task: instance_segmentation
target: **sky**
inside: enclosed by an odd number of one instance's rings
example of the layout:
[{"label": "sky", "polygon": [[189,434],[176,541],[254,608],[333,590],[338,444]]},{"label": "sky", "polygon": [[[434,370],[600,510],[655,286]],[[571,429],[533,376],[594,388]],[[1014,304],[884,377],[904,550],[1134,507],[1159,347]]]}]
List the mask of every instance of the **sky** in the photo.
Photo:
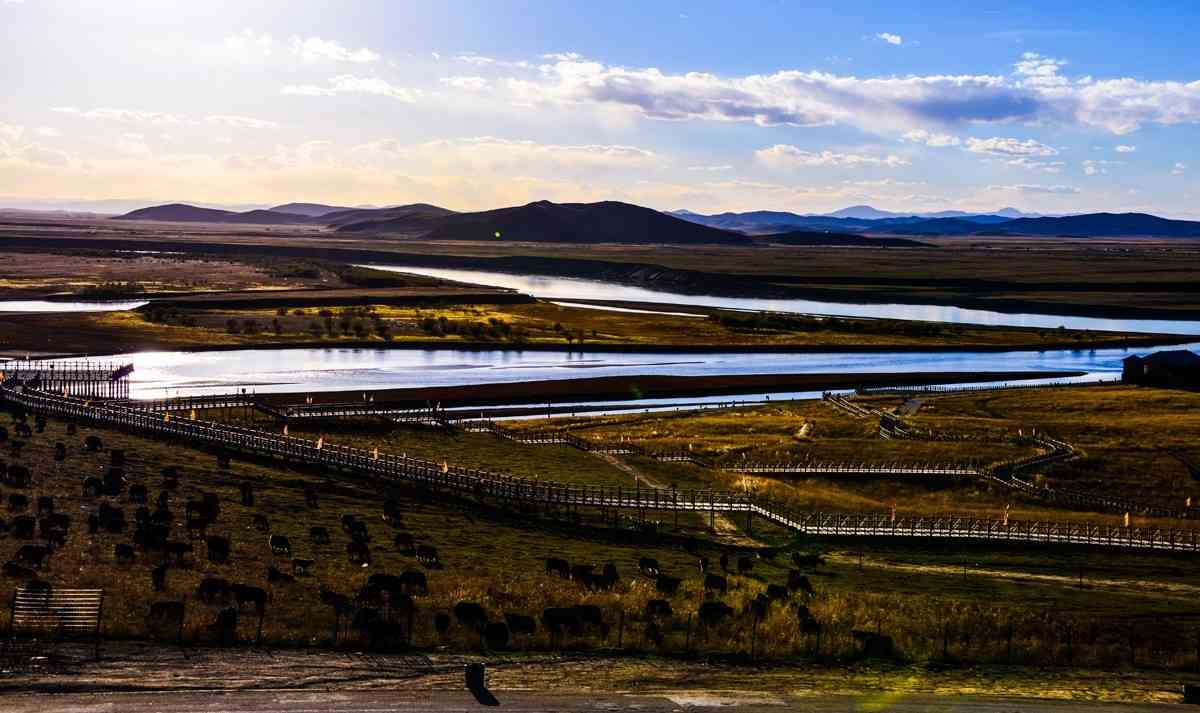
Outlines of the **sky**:
[{"label": "sky", "polygon": [[1200,56],[1188,27],[1200,26],[1200,2],[1154,2],[872,2],[488,1],[245,1],[0,0],[0,206],[112,210],[171,201],[243,208],[301,200],[351,206],[429,202],[461,211],[538,201],[622,200],[665,210],[827,212],[858,203],[898,211],[1018,209],[1045,213],[1133,211],[1200,219]]}]

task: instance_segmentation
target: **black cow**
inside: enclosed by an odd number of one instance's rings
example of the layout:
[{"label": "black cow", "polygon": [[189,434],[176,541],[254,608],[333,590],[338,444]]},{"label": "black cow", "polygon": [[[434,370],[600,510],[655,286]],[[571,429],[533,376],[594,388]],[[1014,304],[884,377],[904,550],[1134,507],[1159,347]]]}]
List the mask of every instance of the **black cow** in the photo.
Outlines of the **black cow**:
[{"label": "black cow", "polygon": [[323,545],[330,543],[330,536],[328,530],[324,527],[318,526],[310,527],[310,539],[314,544]]},{"label": "black cow", "polygon": [[437,568],[441,566],[437,549],[429,545],[419,545],[417,551],[416,555],[418,562],[427,567],[433,568]]},{"label": "black cow", "polygon": [[595,568],[595,565],[589,565],[577,564],[571,566],[569,574],[571,579],[577,581],[584,581],[590,577]]},{"label": "black cow", "polygon": [[129,491],[129,497],[130,501],[136,504],[145,504],[148,500],[148,490],[146,486],[140,483],[130,486]]},{"label": "black cow", "polygon": [[165,543],[163,550],[165,556],[175,558],[176,562],[182,564],[186,556],[194,551],[193,545],[189,542],[173,541],[169,541]]},{"label": "black cow", "polygon": [[24,495],[14,493],[9,495],[7,508],[11,512],[23,512],[28,509],[29,505],[28,497]]},{"label": "black cow", "polygon": [[41,569],[51,554],[51,550],[48,546],[40,545],[26,544],[18,548],[15,557],[17,562],[27,565],[36,569]]},{"label": "black cow", "polygon": [[100,496],[104,489],[103,481],[93,476],[89,476],[83,480],[83,498],[95,498]]},{"label": "black cow", "polygon": [[824,558],[819,555],[811,554],[805,554],[798,552],[793,552],[791,556],[791,560],[796,567],[802,569],[814,569],[825,564]]},{"label": "black cow", "polygon": [[669,597],[676,595],[681,585],[682,579],[660,574],[656,579],[656,591]]},{"label": "black cow", "polygon": [[293,574],[297,576],[309,576],[311,573],[311,568],[315,565],[315,561],[311,559],[293,558],[292,561],[292,566]]},{"label": "black cow", "polygon": [[206,547],[208,560],[215,563],[228,563],[231,552],[231,541],[226,537],[213,535],[206,538]]},{"label": "black cow", "polygon": [[240,488],[241,502],[243,506],[248,507],[254,506],[255,500],[255,495],[253,486],[248,483],[243,483],[238,487]]},{"label": "black cow", "polygon": [[737,564],[738,575],[743,575],[752,570],[754,565],[753,558],[746,556],[738,557]]},{"label": "black cow", "polygon": [[647,557],[641,557],[639,560],[639,569],[643,575],[653,578],[657,577],[661,572],[660,565],[656,559]]},{"label": "black cow", "polygon": [[54,447],[55,451],[54,457],[56,462],[63,462],[66,458],[66,448],[65,444],[61,442],[57,442]]},{"label": "black cow", "polygon": [[671,605],[667,600],[659,599],[648,600],[645,611],[645,615],[647,619],[662,618],[669,618],[674,614]]},{"label": "black cow", "polygon": [[36,501],[36,510],[39,517],[52,514],[55,512],[55,505],[54,498],[50,496],[39,496]]},{"label": "black cow", "polygon": [[166,590],[166,584],[167,572],[170,565],[166,562],[162,562],[154,568],[151,572],[152,585],[154,590],[160,592]]},{"label": "black cow", "polygon": [[524,615],[512,613],[505,613],[504,617],[510,631],[514,634],[533,635],[536,630],[536,620],[532,617]]},{"label": "black cow", "polygon": [[305,488],[305,494],[306,506],[311,509],[318,509],[319,503],[318,494],[315,488]]},{"label": "black cow", "polygon": [[484,638],[485,644],[489,650],[498,651],[504,651],[509,647],[510,639],[510,633],[509,628],[505,622],[502,621],[488,622],[484,628]]},{"label": "black cow", "polygon": [[401,585],[406,593],[428,595],[428,585],[427,578],[424,572],[414,569],[407,569],[400,575]]},{"label": "black cow", "polygon": [[268,519],[265,515],[259,514],[253,514],[252,521],[253,527],[260,532],[266,533],[270,531],[270,524]]},{"label": "black cow", "polygon": [[815,595],[815,591],[807,577],[798,570],[790,570],[788,579],[787,588],[792,591],[800,591],[810,596]]},{"label": "black cow", "polygon": [[15,579],[32,579],[35,575],[34,571],[14,561],[10,561],[3,564],[2,571],[4,576]]},{"label": "black cow", "polygon": [[269,545],[273,554],[277,555],[290,557],[292,553],[290,541],[286,536],[280,535],[271,535],[269,539]]},{"label": "black cow", "polygon": [[7,482],[11,487],[18,488],[24,488],[28,487],[32,479],[31,473],[28,467],[18,464],[10,464],[7,469]]},{"label": "black cow", "polygon": [[33,539],[37,524],[35,518],[28,516],[18,516],[12,521],[11,530],[12,537],[19,539]]},{"label": "black cow", "polygon": [[364,544],[360,542],[349,542],[346,546],[346,550],[349,561],[353,564],[359,564],[365,566],[369,565],[371,560],[370,549]]},{"label": "black cow", "polygon": [[217,601],[226,601],[229,597],[229,582],[221,577],[205,577],[200,582],[196,589],[196,594],[200,599],[209,603],[217,603]]},{"label": "black cow", "polygon": [[128,564],[133,562],[135,558],[135,551],[133,546],[129,544],[114,544],[114,554],[115,558],[118,563]]},{"label": "black cow", "polygon": [[717,591],[723,594],[728,592],[728,582],[727,578],[721,575],[711,574],[707,574],[704,580],[704,588],[706,592],[711,591]]},{"label": "black cow", "polygon": [[294,576],[281,571],[273,566],[268,566],[267,579],[269,583],[288,584],[295,583],[296,579]]},{"label": "black cow", "polygon": [[727,553],[722,553],[719,559],[719,563],[722,571],[727,573],[729,570],[729,557]]},{"label": "black cow", "polygon": [[402,556],[415,556],[415,541],[413,535],[407,532],[397,532],[394,537],[394,545]]},{"label": "black cow", "polygon": [[146,630],[153,636],[163,639],[170,637],[181,639],[185,613],[185,603],[176,601],[160,601],[152,604],[145,618]]},{"label": "black cow", "polygon": [[725,603],[717,601],[710,601],[702,604],[699,609],[698,616],[701,623],[706,627],[718,626],[719,625],[733,616],[734,610]]},{"label": "black cow", "polygon": [[124,468],[113,466],[108,469],[103,477],[104,490],[107,495],[116,496],[123,492],[125,487],[126,477]]},{"label": "black cow", "polygon": [[474,602],[467,602],[463,601],[456,604],[453,609],[453,613],[456,620],[461,626],[477,631],[482,631],[488,622],[488,617],[486,611],[482,605]]},{"label": "black cow", "polygon": [[213,623],[209,627],[213,632],[219,645],[224,646],[230,646],[237,643],[238,611],[236,608],[227,608],[220,611]]},{"label": "black cow", "polygon": [[772,600],[786,600],[790,595],[790,591],[786,586],[775,584],[769,584],[766,591],[766,596]]},{"label": "black cow", "polygon": [[384,502],[383,511],[383,520],[391,526],[396,527],[401,525],[402,509],[398,501],[390,498]]},{"label": "black cow", "polygon": [[266,606],[268,596],[266,591],[259,587],[242,584],[235,584],[232,588],[233,596],[239,610],[246,604],[253,604],[255,608],[255,612],[261,615],[264,611]]},{"label": "black cow", "polygon": [[112,449],[110,452],[110,464],[115,467],[123,467],[126,463],[126,457],[124,449]]},{"label": "black cow", "polygon": [[567,560],[559,558],[547,558],[545,561],[545,570],[547,574],[556,574],[565,579],[570,578],[570,566]]},{"label": "black cow", "polygon": [[448,632],[452,622],[450,616],[443,612],[436,612],[434,619],[434,627],[439,636],[445,636],[447,632]]}]

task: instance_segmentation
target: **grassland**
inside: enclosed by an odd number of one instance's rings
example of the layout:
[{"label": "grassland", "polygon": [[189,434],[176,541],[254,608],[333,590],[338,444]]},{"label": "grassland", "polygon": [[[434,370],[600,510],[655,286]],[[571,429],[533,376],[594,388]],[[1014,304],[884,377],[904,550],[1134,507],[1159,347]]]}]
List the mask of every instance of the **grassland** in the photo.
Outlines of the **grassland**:
[{"label": "grassland", "polygon": [[[854,659],[859,648],[852,630],[880,631],[892,637],[900,659],[1129,666],[1131,641],[1135,665],[1159,667],[1190,666],[1194,641],[1192,619],[1199,616],[1191,557],[1106,555],[1102,559],[1080,550],[859,543],[810,540],[786,545],[827,553],[828,564],[810,575],[818,595],[773,606],[758,625],[741,613],[731,623],[703,631],[687,618],[704,599],[694,554],[682,548],[683,538],[707,535],[685,524],[678,534],[665,522],[658,536],[600,527],[595,515],[496,510],[493,503],[441,500],[418,491],[240,460],[223,470],[210,455],[121,433],[85,430],[69,438],[62,423],[51,422],[44,434],[35,435],[17,460],[33,469],[35,481],[27,495],[54,495],[58,509],[73,516],[72,535],[39,576],[60,586],[103,586],[107,592],[106,634],[115,638],[144,637],[143,616],[151,601],[188,598],[187,637],[203,642],[216,609],[195,599],[195,587],[204,575],[266,587],[272,594],[263,623],[263,639],[277,645],[329,645],[334,613],[318,599],[320,585],[352,594],[372,574],[417,566],[391,545],[391,530],[379,520],[381,500],[390,495],[402,503],[402,529],[438,549],[445,568],[429,570],[430,595],[418,598],[412,642],[418,647],[468,651],[479,646],[478,636],[454,625],[444,637],[433,630],[432,615],[464,600],[482,602],[489,612],[537,613],[548,606],[590,603],[600,606],[609,625],[624,624],[620,649],[654,650],[643,635],[645,603],[660,596],[635,567],[639,556],[657,557],[664,570],[684,579],[680,593],[671,599],[676,615],[663,623],[663,652],[754,655],[772,659],[815,658],[834,661]],[[158,492],[162,465],[181,466],[180,490],[171,496],[173,509],[207,491],[219,495],[222,513],[209,533],[229,536],[234,546],[230,564],[207,563],[202,548],[168,573],[166,593],[150,592],[150,570],[160,556],[140,551],[134,564],[117,564],[112,547],[130,535],[87,535],[81,521],[96,504],[80,496],[81,477],[103,471],[109,453],[84,453],[77,445],[90,432],[127,454],[129,478]],[[623,578],[612,591],[594,592],[543,573],[542,560],[551,555],[577,562],[615,563]],[[267,565],[288,569],[287,558],[271,554],[266,534],[253,526],[254,514],[267,517],[271,533],[289,536],[297,556],[317,559],[313,574],[290,585],[265,582]],[[761,558],[746,576],[732,576],[732,590],[722,598],[738,612],[770,582],[781,582],[791,564],[782,556]],[[338,518],[350,512],[370,523],[373,562],[368,569],[347,563]],[[589,481],[610,477],[602,467],[590,471],[577,460],[531,448],[526,455],[507,454],[515,471],[521,459],[539,459],[553,478]],[[564,648],[609,650],[617,645],[615,629],[604,639],[596,633],[555,641],[541,628],[537,635],[515,641],[520,651]],[[804,602],[823,627],[820,638],[800,631],[792,604]],[[357,436],[395,449],[428,440],[428,434],[413,432],[406,437]],[[307,529],[324,525],[335,535],[331,545],[310,545]],[[471,449],[487,453],[486,443],[443,442],[456,458]],[[240,504],[239,485],[253,484],[257,503],[248,507]],[[726,548],[702,542],[692,551],[714,559]],[[68,443],[67,461],[55,465],[52,443]],[[310,486],[319,490],[319,508],[307,508],[303,493]],[[0,540],[0,554],[9,557],[21,542],[10,537]],[[247,612],[241,636],[255,637],[256,619]],[[753,536],[773,540],[781,535],[756,526]],[[125,495],[111,501],[132,510]]]}]

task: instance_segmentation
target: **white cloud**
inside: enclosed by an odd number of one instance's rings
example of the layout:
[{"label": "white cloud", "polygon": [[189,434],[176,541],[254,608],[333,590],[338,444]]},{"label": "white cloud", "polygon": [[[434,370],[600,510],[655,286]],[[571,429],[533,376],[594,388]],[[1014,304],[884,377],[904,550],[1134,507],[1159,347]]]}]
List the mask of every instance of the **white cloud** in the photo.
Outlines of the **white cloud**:
[{"label": "white cloud", "polygon": [[487,136],[432,141],[418,144],[406,144],[393,139],[372,142],[354,147],[349,153],[356,159],[375,165],[394,165],[398,162],[429,167],[435,170],[460,171],[484,170],[502,172],[526,171],[535,166],[546,169],[617,168],[644,167],[660,161],[659,156],[651,151],[632,146],[591,144],[573,145],[545,144],[529,140],[516,140]]},{"label": "white cloud", "polygon": [[195,117],[165,112],[111,108],[99,108],[84,110],[75,107],[53,107],[51,111],[86,119],[112,121],[129,124],[142,124],[168,126],[181,126],[207,124],[237,128],[255,129],[276,128],[280,125],[276,122],[252,117],[232,115],[209,115],[202,117]]},{"label": "white cloud", "polygon": [[895,34],[886,32],[876,33],[875,37],[889,44],[897,46],[904,44],[902,36]]},{"label": "white cloud", "polygon": [[1062,161],[1039,161],[1023,157],[1019,157],[1005,161],[1005,165],[1023,168],[1030,170],[1039,170],[1048,173],[1058,174],[1066,164]]},{"label": "white cloud", "polygon": [[1176,162],[1170,171],[1171,175],[1183,175],[1187,168],[1186,164],[1182,162]]},{"label": "white cloud", "polygon": [[909,160],[895,154],[880,156],[836,152],[827,150],[819,152],[810,152],[792,145],[779,144],[756,151],[754,156],[767,165],[775,168],[884,166],[892,168],[909,165]]},{"label": "white cloud", "polygon": [[290,52],[306,61],[328,61],[358,63],[371,63],[379,60],[381,55],[365,47],[357,50],[351,50],[334,41],[314,36],[304,38],[294,35],[289,40]]},{"label": "white cloud", "polygon": [[988,190],[995,191],[1014,192],[1028,194],[1047,194],[1068,195],[1081,193],[1079,189],[1071,186],[1058,185],[1016,184],[1014,185],[994,185],[988,186]]},{"label": "white cloud", "polygon": [[[921,127],[1016,122],[1100,127],[1121,135],[1147,124],[1200,123],[1200,83],[1122,79],[1069,78],[1061,74],[1066,62],[1027,53],[1017,62],[1011,75],[948,75],[857,77],[815,71],[783,70],[774,73],[727,77],[701,72],[667,73],[655,68],[628,68],[579,59],[556,59],[537,68],[535,76],[509,76],[507,84],[517,104],[613,105],[655,120],[747,121],[764,126],[818,126],[843,123],[882,133],[910,131]],[[464,61],[488,63],[488,58],[464,54]]]},{"label": "white cloud", "polygon": [[1033,139],[1021,140],[1015,138],[995,137],[984,139],[972,138],[966,140],[966,150],[970,152],[1000,156],[1052,156],[1058,154],[1057,150]]},{"label": "white cloud", "polygon": [[477,76],[453,76],[439,79],[442,84],[467,91],[472,91],[476,92],[485,90],[490,87],[490,83],[486,78]]},{"label": "white cloud", "polygon": [[961,144],[959,137],[949,134],[932,132],[922,129],[918,129],[905,133],[901,140],[925,144],[932,147],[942,147],[957,146]]},{"label": "white cloud", "polygon": [[1131,153],[1136,151],[1137,147],[1134,145],[1117,145],[1114,150],[1119,153]]},{"label": "white cloud", "polygon": [[583,59],[581,54],[574,52],[566,52],[564,53],[548,53],[542,55],[542,59],[558,61],[577,61]]},{"label": "white cloud", "polygon": [[62,137],[61,132],[57,129],[52,127],[42,126],[34,129],[33,133],[38,136],[48,138]]},{"label": "white cloud", "polygon": [[455,57],[456,60],[467,63],[479,66],[490,65],[496,63],[495,59],[489,57],[471,54],[463,54]]},{"label": "white cloud", "polygon": [[719,165],[696,165],[687,167],[687,171],[698,172],[706,172],[710,173],[715,172],[725,172],[733,169],[733,165],[724,164]]},{"label": "white cloud", "polygon": [[298,85],[286,85],[281,88],[281,93],[291,95],[314,96],[331,96],[345,94],[353,94],[385,96],[409,103],[414,103],[421,94],[420,90],[397,87],[383,79],[372,77],[360,77],[352,75],[339,75],[328,80],[328,84],[323,86],[310,84]]},{"label": "white cloud", "polygon": [[223,41],[219,51],[225,55],[244,63],[271,56],[274,48],[274,40],[270,34],[258,33],[251,29],[245,29],[240,33],[228,36]]},{"label": "white cloud", "polygon": [[1094,160],[1084,160],[1081,164],[1081,168],[1084,174],[1089,176],[1100,175],[1108,175],[1108,167],[1123,165],[1124,161]]}]

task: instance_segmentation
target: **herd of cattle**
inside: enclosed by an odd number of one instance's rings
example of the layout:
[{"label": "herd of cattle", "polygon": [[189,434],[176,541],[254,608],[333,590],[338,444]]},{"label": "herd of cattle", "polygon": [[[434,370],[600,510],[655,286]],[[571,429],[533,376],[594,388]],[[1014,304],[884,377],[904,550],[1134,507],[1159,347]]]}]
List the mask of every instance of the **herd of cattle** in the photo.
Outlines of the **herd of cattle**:
[{"label": "herd of cattle", "polygon": [[[114,565],[128,567],[139,561],[151,564],[149,590],[168,592],[168,573],[174,568],[190,569],[202,558],[218,572],[233,559],[234,545],[229,536],[211,533],[228,507],[215,492],[200,492],[197,497],[180,498],[180,470],[173,465],[157,469],[161,478],[157,496],[150,497],[145,464],[132,462],[121,449],[106,449],[99,435],[89,435],[80,442],[98,471],[81,482],[87,533],[93,542],[110,543]],[[238,486],[239,503],[254,530],[264,537],[276,564],[266,566],[262,582],[239,582],[208,574],[183,599],[152,602],[145,617],[146,631],[157,638],[182,640],[188,598],[209,608],[210,621],[198,635],[227,645],[239,641],[239,622],[248,610],[257,617],[259,637],[268,603],[314,573],[315,559],[296,557],[290,537],[273,532],[269,516],[257,510],[255,487],[246,481]],[[357,592],[344,593],[320,585],[319,598],[336,613],[335,640],[348,635],[379,649],[411,644],[420,598],[430,595],[426,571],[443,569],[437,549],[404,530],[404,514],[400,502],[388,498],[379,514],[396,553],[415,559],[417,565],[397,574],[373,573]],[[5,502],[12,521],[0,519],[0,535],[23,541],[3,567],[3,575],[29,586],[50,587],[38,578],[72,534],[70,515],[57,511],[53,495],[28,498],[35,479],[22,461],[27,443],[46,431],[46,419],[15,412],[11,438],[8,429],[0,426],[0,443],[7,443],[11,462],[0,462],[0,482],[9,490]],[[596,604],[547,607],[538,618],[519,611],[489,612],[481,602],[459,601],[448,611],[427,607],[435,632],[445,638],[456,628],[494,651],[509,648],[518,637],[532,637],[541,628],[556,645],[566,637],[595,636],[607,641],[613,623],[625,628],[624,613],[617,622]],[[644,640],[660,647],[678,608],[688,611],[689,637],[693,610],[702,634],[737,618],[740,613],[721,598],[729,592],[732,576],[749,576],[758,555],[731,556],[722,553],[715,563],[693,552],[704,587],[699,607],[680,601],[682,578],[666,574],[655,559],[643,556],[638,563],[639,575],[652,584],[657,594],[640,613]],[[771,584],[742,608],[740,615],[763,619],[773,607],[791,603],[800,632],[819,635],[821,628],[804,603],[815,593],[805,572],[823,564],[819,556],[792,553],[792,567],[784,584]],[[545,574],[576,583],[586,591],[603,592],[616,588],[622,580],[615,564],[574,564],[553,556],[545,560]],[[370,567],[373,537],[367,519],[347,513],[339,520],[348,564]],[[311,546],[329,546],[335,537],[328,528],[313,524],[308,531]],[[63,441],[54,443],[54,459],[60,468],[71,452]],[[320,509],[320,493],[308,487],[304,498],[307,509]],[[228,457],[218,455],[218,466],[229,467]],[[78,437],[74,424],[68,424],[67,436]],[[172,508],[182,506],[182,519]]]}]

